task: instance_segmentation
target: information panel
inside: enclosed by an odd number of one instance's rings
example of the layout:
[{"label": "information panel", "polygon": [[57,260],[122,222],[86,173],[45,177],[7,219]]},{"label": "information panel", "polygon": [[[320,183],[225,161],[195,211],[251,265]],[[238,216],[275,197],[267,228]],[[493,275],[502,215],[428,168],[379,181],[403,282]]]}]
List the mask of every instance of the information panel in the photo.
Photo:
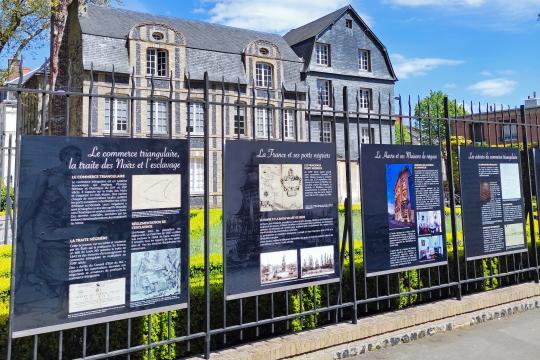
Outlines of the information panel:
[{"label": "information panel", "polygon": [[405,146],[366,144],[361,146],[361,177],[364,253],[365,268],[367,276],[382,275],[407,270],[447,264],[446,236],[444,217],[444,196],[442,182],[442,169],[441,152],[439,146]]},{"label": "information panel", "polygon": [[18,228],[16,240],[16,263],[13,320],[14,337],[18,337],[127,318],[186,306],[189,274],[188,263],[189,255],[188,230],[189,212],[188,143],[184,140],[173,140],[23,136],[21,143]]},{"label": "information panel", "polygon": [[316,284],[320,284],[339,281],[338,214],[337,201],[336,154],[334,145],[319,143],[298,143],[259,141],[229,141],[225,147],[225,160],[224,213],[226,230],[224,249],[226,266],[225,271],[226,293],[228,300]]},{"label": "information panel", "polygon": [[499,255],[526,251],[526,245],[523,197],[519,149],[508,148],[459,147],[463,230],[466,259],[471,260]]}]

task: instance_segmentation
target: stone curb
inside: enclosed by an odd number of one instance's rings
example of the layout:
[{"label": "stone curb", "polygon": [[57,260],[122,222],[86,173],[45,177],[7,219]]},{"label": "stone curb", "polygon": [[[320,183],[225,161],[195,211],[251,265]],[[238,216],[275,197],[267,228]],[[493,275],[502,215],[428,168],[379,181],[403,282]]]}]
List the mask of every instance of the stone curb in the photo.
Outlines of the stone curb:
[{"label": "stone curb", "polygon": [[359,319],[357,324],[343,323],[319,328],[303,332],[260,341],[212,353],[211,359],[227,360],[258,359],[268,360],[289,358],[294,359],[345,359],[368,352],[416,340],[428,336],[466,326],[470,326],[487,321],[507,317],[513,314],[540,307],[540,284],[529,283],[466,296],[461,301],[450,299],[392,312]]}]

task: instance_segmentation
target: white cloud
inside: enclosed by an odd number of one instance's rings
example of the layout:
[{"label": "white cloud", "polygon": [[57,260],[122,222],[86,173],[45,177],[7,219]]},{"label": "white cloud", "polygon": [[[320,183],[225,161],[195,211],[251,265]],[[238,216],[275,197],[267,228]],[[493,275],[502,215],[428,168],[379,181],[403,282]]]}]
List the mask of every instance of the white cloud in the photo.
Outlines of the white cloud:
[{"label": "white cloud", "polygon": [[474,7],[483,5],[487,0],[449,0],[445,1],[435,0],[387,0],[387,2],[397,5],[402,6],[409,6],[413,7],[418,6],[438,6],[442,5],[447,6],[457,6],[455,5],[464,6],[472,6]]},{"label": "white cloud", "polygon": [[514,91],[518,84],[516,81],[503,78],[497,78],[493,79],[480,81],[468,87],[468,90],[479,93],[481,95],[487,97],[498,97],[511,94]]},{"label": "white cloud", "polygon": [[447,89],[455,89],[457,88],[457,84],[453,83],[447,83],[443,86]]},{"label": "white cloud", "polygon": [[[204,0],[210,21],[230,26],[245,28],[262,31],[280,33],[284,33],[292,29],[303,25],[349,4],[350,0],[274,0],[270,2],[266,0]],[[361,15],[364,21],[368,23],[371,21],[368,16]]]},{"label": "white cloud", "polygon": [[437,58],[407,58],[400,54],[395,53],[391,55],[393,65],[397,74],[398,78],[405,79],[414,76],[424,75],[442,66],[454,66],[464,63],[460,60]]},{"label": "white cloud", "polygon": [[508,0],[448,0],[444,1],[438,0],[383,0],[384,2],[395,6],[410,7],[438,7],[441,15],[445,15],[456,16],[458,20],[471,15],[477,17],[481,17],[481,21],[476,23],[472,22],[473,25],[492,29],[507,31],[524,31],[525,29],[516,25],[528,23],[527,29],[531,29],[531,24],[536,22],[538,11],[540,8],[540,0],[518,0],[509,2]]}]

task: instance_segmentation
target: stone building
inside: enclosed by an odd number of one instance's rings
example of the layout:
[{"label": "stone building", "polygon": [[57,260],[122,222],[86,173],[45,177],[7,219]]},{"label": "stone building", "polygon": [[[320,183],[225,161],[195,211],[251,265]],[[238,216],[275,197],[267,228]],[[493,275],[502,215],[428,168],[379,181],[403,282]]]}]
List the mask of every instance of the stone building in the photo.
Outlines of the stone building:
[{"label": "stone building", "polygon": [[[171,17],[160,16],[87,4],[81,0],[73,2],[70,8],[66,35],[60,49],[60,68],[58,87],[96,95],[82,98],[72,97],[69,107],[70,116],[69,133],[73,135],[187,138],[189,133],[191,144],[191,195],[203,194],[203,127],[204,123],[203,98],[203,76],[206,71],[210,79],[210,102],[224,102],[232,106],[211,105],[209,110],[211,195],[214,206],[220,203],[222,176],[221,172],[222,138],[251,138],[307,141],[311,137],[313,141],[332,141],[327,117],[333,104],[329,103],[331,87],[349,86],[351,104],[355,104],[356,91],[359,91],[362,109],[373,108],[373,95],[382,92],[384,113],[393,100],[393,85],[396,80],[386,49],[353,9],[348,6],[303,27],[293,30],[284,36]],[[318,43],[328,44],[327,65],[320,65],[314,60],[324,58]],[[343,152],[343,127],[339,123],[336,129],[339,153]],[[386,134],[381,134],[383,142],[388,142],[392,121],[387,118],[383,121]],[[296,105],[304,110],[308,105],[323,110],[317,114],[291,110]],[[373,128],[371,136],[378,143],[378,129]],[[368,136],[364,125],[361,131],[362,141]],[[152,93],[152,83],[156,101],[146,100]],[[51,113],[58,114],[65,110],[52,107]],[[141,100],[121,99],[130,94]],[[336,111],[342,108],[341,100],[336,100]],[[170,101],[187,99],[189,94],[191,103]],[[288,109],[282,112],[274,108],[282,105]],[[111,100],[105,96],[112,94],[121,97]],[[323,77],[331,82],[321,87]],[[254,111],[244,105],[259,105]],[[351,132],[356,142],[355,127]],[[323,131],[318,130],[323,123]]]}]

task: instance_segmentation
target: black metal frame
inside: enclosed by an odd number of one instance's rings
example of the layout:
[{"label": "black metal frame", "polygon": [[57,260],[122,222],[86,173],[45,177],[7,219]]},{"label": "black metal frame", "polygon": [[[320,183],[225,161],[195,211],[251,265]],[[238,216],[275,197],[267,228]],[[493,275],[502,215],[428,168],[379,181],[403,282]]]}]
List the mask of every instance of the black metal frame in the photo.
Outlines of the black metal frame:
[{"label": "black metal frame", "polygon": [[[315,326],[348,321],[356,323],[357,319],[376,312],[393,310],[398,307],[396,300],[404,300],[408,304],[454,297],[461,300],[462,295],[483,290],[497,279],[505,286],[527,281],[539,282],[539,269],[533,205],[532,170],[528,152],[529,146],[534,146],[529,133],[536,131],[536,139],[540,139],[540,127],[537,116],[534,125],[524,108],[508,110],[509,119],[512,112],[521,121],[515,125],[518,135],[515,142],[511,135],[509,145],[504,138],[503,146],[523,146],[526,155],[523,169],[527,174],[525,206],[530,225],[531,247],[524,260],[524,254],[498,256],[484,260],[467,261],[459,250],[456,198],[456,191],[453,174],[457,165],[451,156],[456,150],[452,145],[461,135],[465,138],[464,146],[475,146],[476,129],[482,129],[480,146],[484,146],[484,128],[488,128],[487,146],[499,146],[497,134],[493,145],[491,131],[503,134],[506,111],[502,111],[503,121],[492,121],[489,117],[498,114],[486,106],[486,112],[475,114],[471,103],[468,116],[458,116],[458,104],[454,102],[455,113],[451,114],[449,101],[445,97],[442,110],[437,103],[434,110],[428,102],[428,116],[413,113],[413,107],[420,107],[420,99],[416,105],[408,98],[404,113],[402,97],[393,98],[388,94],[388,113],[382,113],[382,95],[378,94],[376,111],[372,111],[372,103],[365,109],[361,108],[357,91],[355,112],[349,109],[349,89],[343,88],[343,109],[336,110],[335,89],[332,89],[332,109],[313,106],[309,88],[307,92],[307,107],[301,107],[297,87],[294,92],[294,107],[285,104],[285,89],[275,90],[265,89],[266,99],[257,95],[256,89],[252,86],[251,103],[241,103],[239,99],[248,97],[249,85],[244,95],[239,80],[235,93],[226,94],[225,80],[213,84],[221,90],[221,100],[211,100],[210,81],[205,73],[202,92],[203,100],[193,98],[192,79],[187,75],[187,99],[175,99],[173,89],[173,81],[169,80],[168,113],[168,139],[173,137],[172,105],[179,103],[187,106],[187,127],[183,133],[189,141],[193,138],[189,107],[196,102],[204,108],[204,191],[203,198],[204,220],[204,324],[192,324],[192,310],[188,294],[188,308],[184,310],[185,334],[171,337],[172,311],[166,313],[168,326],[167,337],[158,341],[152,341],[152,315],[148,315],[147,343],[133,345],[132,340],[132,318],[123,322],[126,327],[126,346],[120,349],[110,349],[110,323],[104,323],[105,339],[103,350],[87,355],[89,327],[58,332],[58,359],[63,359],[64,332],[79,332],[75,336],[81,345],[80,359],[103,359],[117,356],[128,357],[145,352],[149,356],[155,349],[166,347],[170,355],[172,346],[181,345],[185,355],[202,352],[207,359],[212,351],[243,342],[291,332],[291,321],[298,320],[303,324],[308,319],[313,319]],[[218,137],[210,134],[210,112],[212,107],[221,109],[220,126],[220,146],[216,145],[212,151],[221,152],[222,166],[225,142],[242,138],[257,139],[255,111],[262,108],[279,114],[279,119],[267,124],[267,140],[288,141],[284,136],[285,123],[284,112],[292,109],[294,116],[295,142],[301,141],[299,126],[303,113],[307,126],[307,141],[312,142],[312,116],[320,116],[320,139],[322,142],[325,120],[331,123],[332,142],[336,143],[336,129],[339,124],[344,126],[346,199],[344,205],[344,219],[340,258],[342,268],[349,266],[339,283],[308,287],[229,301],[224,296],[226,277],[222,278],[222,314],[212,308],[210,261],[210,196],[224,196],[210,194],[210,139]],[[383,143],[383,132],[388,131],[389,143],[395,143],[394,135],[400,134],[400,145],[439,145],[446,155],[447,191],[451,223],[452,255],[447,265],[377,276],[368,278],[362,270],[359,274],[355,261],[353,192],[361,189],[352,189],[352,164],[354,160],[360,162],[361,125],[367,125],[369,142],[374,144],[377,130],[379,143]],[[111,99],[109,136],[113,136],[113,100],[117,99],[114,66],[110,94],[102,95],[94,93],[94,72],[90,72],[90,91],[86,93],[71,90],[71,79],[68,79],[68,91],[23,88],[21,81],[15,88],[0,88],[17,94],[17,141],[22,133],[32,133],[47,136],[53,135],[51,123],[47,121],[47,99],[54,96],[66,100],[65,135],[70,134],[70,98],[88,99],[88,121],[87,136],[97,135],[92,128],[90,109],[96,98]],[[136,102],[146,102],[150,107],[150,137],[154,137],[155,97],[155,81],[151,77],[150,97],[135,96],[135,78],[131,76],[131,94],[120,98],[129,100],[128,136],[134,137]],[[38,94],[42,103],[39,111],[41,122],[39,128],[24,126],[22,104],[23,94]],[[229,136],[225,134],[225,112],[231,109],[238,119],[242,108],[244,113],[245,136],[235,132],[234,115]],[[9,191],[12,178],[8,176],[8,185],[6,233],[10,222],[14,240],[16,204],[12,207]],[[10,327],[7,359],[17,358]],[[17,159],[15,180],[18,180],[18,140],[14,146],[10,135],[8,153],[15,151]],[[299,312],[290,313],[290,300],[291,296],[299,296]],[[33,358],[38,359],[39,338],[48,334],[33,336]],[[279,105],[271,104],[271,91],[280,94]],[[350,145],[358,146],[358,159],[351,159]],[[351,144],[351,121],[356,127],[356,144]],[[222,316],[221,326],[212,326],[212,320],[217,314]],[[231,323],[229,313],[238,310],[238,323]],[[247,136],[248,114],[251,114],[251,134]],[[305,308],[304,299],[311,300],[312,306]],[[13,268],[17,247],[13,244]],[[261,309],[261,303],[270,304],[269,309]],[[9,157],[8,172],[11,168],[11,155]],[[392,105],[397,102],[397,115]],[[468,135],[474,141],[467,144]],[[2,147],[2,161],[6,149]],[[254,317],[246,309],[253,309]],[[407,130],[410,140],[405,141]],[[230,97],[234,101],[226,101],[226,96]],[[470,123],[472,132],[467,134]],[[266,105],[257,104],[266,100]]]}]

